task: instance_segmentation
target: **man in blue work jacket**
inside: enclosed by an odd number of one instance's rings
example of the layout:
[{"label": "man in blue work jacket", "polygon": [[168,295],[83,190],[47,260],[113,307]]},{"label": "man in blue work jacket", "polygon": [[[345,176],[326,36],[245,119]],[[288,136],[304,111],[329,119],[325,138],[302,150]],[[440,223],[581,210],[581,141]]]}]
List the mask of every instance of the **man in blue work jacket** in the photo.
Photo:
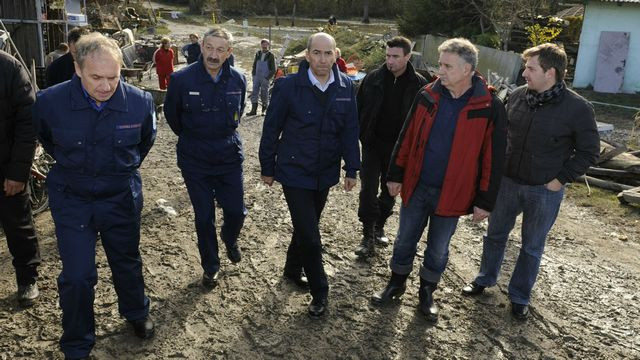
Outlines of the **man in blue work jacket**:
[{"label": "man in blue work jacket", "polygon": [[132,324],[136,335],[141,338],[150,338],[153,334],[153,323],[149,315],[149,299],[145,296],[141,257],[139,252],[140,230],[140,216],[143,202],[141,180],[138,168],[152,146],[156,134],[154,104],[151,95],[120,81],[120,66],[123,56],[116,42],[98,33],[84,35],[77,43],[76,72],[72,79],[49,88],[38,94],[34,112],[34,119],[40,140],[47,151],[56,161],[47,178],[51,212],[55,225],[62,270],[58,280],[63,332],[59,345],[67,359],[88,358],[95,341],[95,327],[93,306],[97,276],[95,260],[95,245],[99,234],[111,269],[120,314]]},{"label": "man in blue work jacket", "polygon": [[328,195],[329,188],[339,182],[341,158],[344,159],[346,175],[343,189],[349,191],[356,185],[356,173],[360,166],[358,118],[353,86],[347,76],[340,72],[335,64],[335,39],[326,33],[317,33],[310,36],[307,44],[306,61],[301,62],[298,73],[282,78],[275,83],[272,99],[265,119],[259,153],[262,179],[270,187],[274,180],[280,182],[289,208],[294,230],[287,254],[284,272],[285,277],[300,286],[308,286],[313,299],[307,308],[311,317],[323,316],[328,303],[327,299],[329,286],[322,262],[322,245],[319,230],[319,220]]},{"label": "man in blue work jacket", "polygon": [[201,46],[202,54],[197,62],[172,74],[164,105],[164,114],[173,132],[178,135],[177,159],[195,214],[195,224],[203,272],[202,285],[207,289],[213,289],[217,284],[220,263],[215,222],[215,200],[222,206],[224,220],[220,235],[226,247],[227,255],[233,264],[241,261],[241,253],[236,243],[247,212],[243,201],[242,143],[237,130],[244,108],[246,89],[246,77],[228,64],[228,58],[232,51],[232,35],[225,29],[215,27],[204,34]]}]

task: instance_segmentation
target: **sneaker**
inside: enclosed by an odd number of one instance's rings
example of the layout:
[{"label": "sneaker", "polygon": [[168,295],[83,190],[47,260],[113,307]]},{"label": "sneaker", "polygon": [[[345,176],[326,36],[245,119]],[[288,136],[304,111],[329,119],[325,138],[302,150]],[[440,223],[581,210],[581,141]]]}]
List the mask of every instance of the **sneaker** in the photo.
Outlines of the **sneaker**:
[{"label": "sneaker", "polygon": [[33,306],[39,296],[39,292],[38,287],[36,282],[32,284],[18,287],[17,297],[19,305],[22,307],[28,307]]}]

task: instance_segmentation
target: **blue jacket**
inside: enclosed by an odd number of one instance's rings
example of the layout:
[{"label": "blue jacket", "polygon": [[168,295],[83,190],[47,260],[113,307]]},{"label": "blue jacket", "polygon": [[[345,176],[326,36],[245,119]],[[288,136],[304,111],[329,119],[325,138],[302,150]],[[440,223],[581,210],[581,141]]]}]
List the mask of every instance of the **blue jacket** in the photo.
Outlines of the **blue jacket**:
[{"label": "blue jacket", "polygon": [[[72,79],[49,88],[38,93],[33,116],[39,139],[45,149],[57,161],[48,174],[47,181],[50,194],[50,205],[53,212],[65,208],[66,220],[86,224],[94,211],[103,211],[111,224],[116,217],[124,222],[130,221],[136,207],[141,207],[141,179],[137,170],[154,143],[156,131],[154,102],[150,94],[120,81],[114,94],[100,112],[93,108],[83,92],[80,79],[74,74]],[[100,202],[97,210],[91,203]],[[135,205],[130,199],[136,199]]]},{"label": "blue jacket", "polygon": [[164,114],[173,132],[178,136],[177,151],[178,165],[184,172],[203,174],[220,174],[241,168],[243,159],[242,144],[237,130],[244,108],[246,89],[246,80],[244,75],[225,62],[222,67],[219,82],[215,83],[212,76],[205,70],[202,55],[198,61],[172,74],[164,105]]},{"label": "blue jacket", "polygon": [[348,77],[340,72],[334,64],[333,69],[335,82],[328,87],[327,102],[324,106],[317,100],[307,73],[309,64],[304,60],[299,67],[299,72],[276,81],[264,124],[259,152],[262,176],[272,176],[283,185],[314,190],[323,190],[336,184],[339,180],[340,160],[344,158],[346,177],[355,178],[360,166],[360,157],[358,140],[359,130],[354,87]]},{"label": "blue jacket", "polygon": [[182,52],[183,56],[185,56],[188,64],[191,64],[197,61],[200,56],[201,52],[200,44],[198,43],[191,43],[184,46],[183,45]]}]

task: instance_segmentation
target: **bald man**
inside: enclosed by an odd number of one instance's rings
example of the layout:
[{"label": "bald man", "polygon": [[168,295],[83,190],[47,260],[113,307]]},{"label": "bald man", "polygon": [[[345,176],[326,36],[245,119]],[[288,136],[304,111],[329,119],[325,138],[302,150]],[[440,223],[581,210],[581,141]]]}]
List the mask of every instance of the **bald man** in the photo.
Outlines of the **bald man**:
[{"label": "bald man", "polygon": [[262,179],[270,187],[275,180],[281,183],[293,224],[292,239],[288,249],[284,272],[284,277],[301,287],[308,286],[312,297],[308,310],[310,317],[321,317],[327,308],[329,287],[322,261],[322,246],[318,223],[330,189],[340,181],[340,162],[343,158],[345,174],[344,189],[349,192],[356,184],[356,174],[360,166],[357,111],[353,85],[347,76],[339,71],[335,63],[335,39],[326,33],[316,33],[309,38],[305,58],[299,65],[299,72],[277,80],[274,87],[272,98],[264,123],[259,153]]}]

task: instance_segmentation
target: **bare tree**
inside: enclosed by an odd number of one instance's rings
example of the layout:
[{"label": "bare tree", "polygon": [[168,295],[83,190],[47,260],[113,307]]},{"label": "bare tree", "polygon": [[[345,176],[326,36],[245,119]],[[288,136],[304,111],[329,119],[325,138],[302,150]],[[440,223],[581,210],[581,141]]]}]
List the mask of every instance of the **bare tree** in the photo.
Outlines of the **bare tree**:
[{"label": "bare tree", "polygon": [[525,15],[533,17],[539,12],[542,7],[546,4],[546,0],[469,0],[469,4],[474,7],[477,12],[491,24],[500,38],[502,42],[504,50],[508,50],[511,33],[515,27],[522,24],[521,17]]}]

